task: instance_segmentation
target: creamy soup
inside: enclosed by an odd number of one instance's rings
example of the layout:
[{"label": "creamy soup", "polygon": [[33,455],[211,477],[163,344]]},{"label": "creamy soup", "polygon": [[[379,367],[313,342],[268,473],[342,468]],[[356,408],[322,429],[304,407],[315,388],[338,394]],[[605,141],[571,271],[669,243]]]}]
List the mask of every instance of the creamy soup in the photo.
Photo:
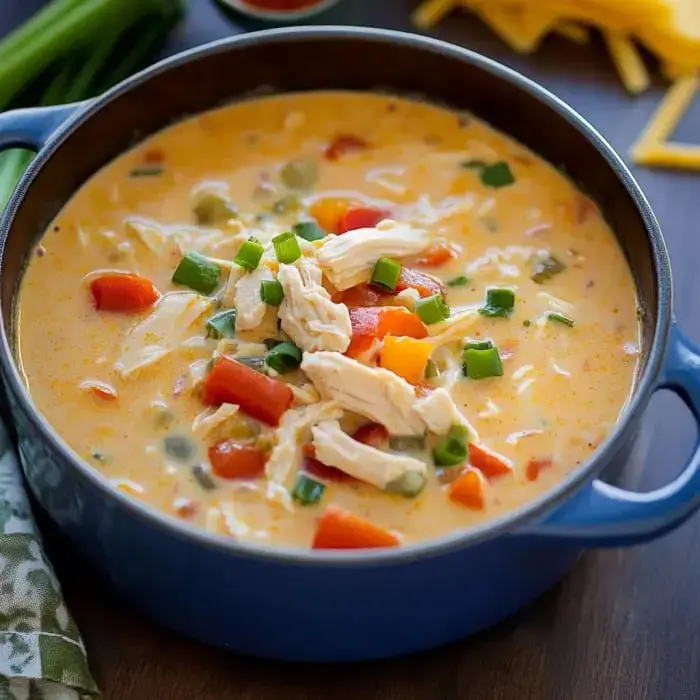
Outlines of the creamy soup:
[{"label": "creamy soup", "polygon": [[551,488],[592,453],[616,423],[632,386],[640,348],[634,285],[623,255],[596,206],[548,163],[472,116],[416,101],[366,93],[320,92],[253,99],[197,116],[154,135],[101,170],[64,207],[35,249],[24,278],[18,308],[18,346],[24,375],[35,404],[74,451],[118,489],[196,527],[248,541],[317,548],[393,546],[431,538],[499,516]]}]

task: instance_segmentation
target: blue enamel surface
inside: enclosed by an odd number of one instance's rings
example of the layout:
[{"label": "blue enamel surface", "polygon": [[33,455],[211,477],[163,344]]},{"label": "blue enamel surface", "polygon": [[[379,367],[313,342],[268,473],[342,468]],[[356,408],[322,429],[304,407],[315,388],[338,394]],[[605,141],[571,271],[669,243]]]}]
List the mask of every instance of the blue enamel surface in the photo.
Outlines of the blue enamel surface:
[{"label": "blue enamel surface", "polygon": [[28,108],[0,113],[0,149],[15,147],[25,147],[38,151],[45,145],[51,135],[72,115],[80,109],[81,104],[71,104],[52,107]]}]

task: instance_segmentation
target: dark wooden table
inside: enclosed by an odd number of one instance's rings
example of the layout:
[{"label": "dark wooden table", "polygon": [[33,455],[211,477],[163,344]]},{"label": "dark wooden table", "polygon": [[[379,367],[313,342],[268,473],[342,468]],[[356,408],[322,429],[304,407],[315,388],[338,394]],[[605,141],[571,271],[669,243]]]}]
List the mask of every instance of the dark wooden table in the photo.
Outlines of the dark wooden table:
[{"label": "dark wooden table", "polygon": [[[562,583],[511,620],[470,640],[409,658],[345,667],[303,667],[238,657],[181,639],[133,613],[98,585],[89,572],[69,565],[70,552],[54,553],[69,604],[83,633],[97,679],[108,700],[412,700],[689,700],[700,699],[700,563],[700,516],[658,542],[632,549],[589,553]],[[640,98],[632,99],[623,92],[601,44],[580,48],[561,39],[549,39],[535,57],[517,57],[473,18],[463,15],[451,18],[437,33],[440,37],[475,49],[515,67],[544,84],[586,116],[623,155],[648,119],[664,88],[661,84]],[[700,176],[638,169],[636,173],[663,225],[675,273],[676,313],[690,334],[700,341],[700,315],[693,313],[695,295],[700,293]],[[693,422],[675,396],[658,395],[648,413],[638,452],[625,471],[622,484],[635,489],[648,489],[669,481],[687,458],[694,440]],[[344,4],[324,17],[324,21],[410,29],[409,14],[416,0],[345,0]],[[171,40],[168,53],[244,30],[207,0],[193,0],[188,21]],[[0,35],[30,14],[43,0],[1,1]],[[696,110],[685,119],[678,136],[700,144],[700,99]]]}]

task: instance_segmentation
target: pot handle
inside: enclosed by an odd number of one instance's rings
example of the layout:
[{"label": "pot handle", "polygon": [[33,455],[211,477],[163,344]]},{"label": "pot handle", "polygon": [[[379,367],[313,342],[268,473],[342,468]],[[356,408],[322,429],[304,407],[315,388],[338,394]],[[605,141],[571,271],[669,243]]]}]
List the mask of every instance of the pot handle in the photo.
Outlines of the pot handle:
[{"label": "pot handle", "polygon": [[[581,490],[566,504],[543,520],[520,529],[517,534],[572,540],[587,546],[619,546],[644,542],[663,535],[678,526],[700,507],[700,437],[689,463],[676,479],[664,487],[645,493],[631,492],[597,480]],[[671,327],[667,355],[655,390],[666,388],[676,393],[689,408],[698,424],[700,424],[700,349],[682,333],[674,320]]]},{"label": "pot handle", "polygon": [[38,151],[42,149],[54,131],[83,105],[83,103],[73,103],[71,104],[48,107],[36,107],[19,109],[0,113],[0,151],[12,147],[25,148]]}]

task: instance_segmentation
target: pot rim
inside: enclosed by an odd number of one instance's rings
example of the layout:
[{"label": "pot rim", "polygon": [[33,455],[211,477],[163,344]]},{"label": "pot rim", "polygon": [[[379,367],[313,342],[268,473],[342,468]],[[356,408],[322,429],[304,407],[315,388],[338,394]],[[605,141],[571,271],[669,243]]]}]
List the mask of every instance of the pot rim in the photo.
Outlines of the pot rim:
[{"label": "pot rim", "polygon": [[647,362],[613,431],[591,456],[551,490],[507,513],[474,528],[453,531],[440,537],[395,548],[351,551],[315,550],[245,543],[186,524],[113,488],[105,477],[79,457],[63,440],[34,405],[14,357],[4,322],[1,326],[0,368],[16,400],[42,438],[92,487],[142,521],[194,545],[202,545],[228,554],[303,565],[344,567],[392,564],[437,556],[478,544],[505,534],[559,506],[586,482],[598,475],[617,448],[616,444],[630,425],[646,408],[660,370],[672,317],[672,296],[670,263],[660,227],[644,194],[622,159],[590,123],[564,102],[539,84],[512,69],[473,51],[437,39],[399,31],[362,27],[318,26],[269,29],[230,37],[187,50],[157,63],[115,86],[103,95],[86,103],[54,132],[25,173],[0,221],[0,271],[5,246],[14,217],[35,176],[64,141],[112,100],[155,76],[193,61],[223,52],[269,43],[351,39],[394,44],[444,56],[474,65],[514,89],[528,92],[562,117],[594,145],[623,184],[641,217],[650,243],[657,288],[658,308],[654,335]]}]

